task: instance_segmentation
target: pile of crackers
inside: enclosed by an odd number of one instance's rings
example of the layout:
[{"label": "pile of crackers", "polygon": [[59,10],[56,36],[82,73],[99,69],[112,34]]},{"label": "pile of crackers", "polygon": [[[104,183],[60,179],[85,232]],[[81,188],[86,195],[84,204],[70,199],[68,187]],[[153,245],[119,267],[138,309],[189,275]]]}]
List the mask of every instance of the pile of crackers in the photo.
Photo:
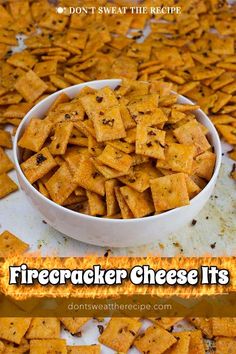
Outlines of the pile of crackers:
[{"label": "pile of crackers", "polygon": [[[13,1],[9,0],[0,5],[0,157],[1,161],[0,174],[0,198],[17,189],[16,185],[7,174],[13,167],[4,150],[12,147],[10,133],[4,130],[9,124],[13,126],[13,133],[29,109],[38,102],[57,90],[76,84],[96,79],[117,78],[163,83],[168,83],[172,89],[192,99],[208,114],[225,141],[234,146],[236,142],[236,86],[235,73],[236,67],[235,44],[235,21],[236,17],[235,6],[229,6],[226,0],[211,0],[169,1],[168,6],[181,6],[181,14],[162,14],[158,15],[142,14],[109,15],[99,14],[77,14],[69,15],[67,10],[59,15],[52,3],[45,0],[25,0]],[[26,48],[20,52],[13,53],[11,48],[18,45],[16,36],[20,34],[26,36],[25,42]],[[57,5],[63,7],[84,5],[84,2],[60,0]],[[152,32],[143,40],[143,31],[148,22]],[[114,6],[114,2],[99,1],[100,6]],[[229,151],[229,155],[234,161],[236,158],[235,147]],[[234,163],[231,175],[235,180],[236,174]],[[151,1],[144,1],[142,6],[151,6]],[[94,6],[94,2],[87,1],[86,6]],[[162,6],[161,1],[157,0],[154,6]],[[116,1],[117,5],[124,5],[122,1]]]},{"label": "pile of crackers", "polygon": [[[65,354],[100,354],[102,349],[100,344],[81,345],[67,345],[66,340],[61,338],[61,326],[75,336],[86,336],[86,330],[83,326],[89,322],[92,322],[98,335],[98,342],[113,350],[118,354],[124,354],[128,353],[130,348],[135,347],[140,353],[147,354],[205,354],[208,348],[203,338],[212,339],[214,336],[214,343],[211,347],[211,353],[220,354],[230,354],[235,352],[236,338],[236,318],[201,318],[197,317],[185,319],[195,327],[185,331],[182,326],[178,324],[184,318],[153,318],[147,319],[153,323],[145,330],[141,329],[143,324],[140,318],[113,318],[104,326],[102,317],[98,320],[89,318],[32,318],[9,318],[0,318],[0,353],[23,354],[23,353],[38,354],[46,354],[50,353]],[[172,326],[176,326],[174,332]]]},{"label": "pile of crackers", "polygon": [[23,149],[21,167],[27,179],[46,197],[72,210],[95,216],[114,218],[139,218],[156,214],[185,205],[202,190],[211,178],[214,170],[216,156],[207,138],[208,129],[198,122],[194,113],[199,106],[177,103],[178,96],[170,92],[169,85],[136,81],[125,79],[113,89],[107,86],[97,90],[86,86],[71,100],[65,93],[58,96],[43,119],[34,118],[30,121],[18,143],[19,147]]}]

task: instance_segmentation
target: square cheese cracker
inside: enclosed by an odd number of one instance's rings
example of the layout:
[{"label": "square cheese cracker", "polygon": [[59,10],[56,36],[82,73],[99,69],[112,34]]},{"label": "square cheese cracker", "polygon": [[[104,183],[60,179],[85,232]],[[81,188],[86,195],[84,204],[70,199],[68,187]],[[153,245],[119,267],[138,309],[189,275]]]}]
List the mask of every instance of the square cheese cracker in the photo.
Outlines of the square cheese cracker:
[{"label": "square cheese cracker", "polygon": [[216,337],[216,347],[215,354],[233,354],[235,353],[236,343],[236,338],[218,337]]},{"label": "square cheese cracker", "polygon": [[195,155],[198,155],[207,150],[211,147],[207,139],[202,131],[200,126],[198,122],[195,120],[193,120],[181,126],[174,130],[174,134],[177,139],[179,143],[183,144],[194,145],[195,147]]},{"label": "square cheese cracker", "polygon": [[131,318],[112,318],[108,324],[104,331],[99,337],[99,342],[104,345],[108,346],[110,348],[119,352],[123,352],[127,353],[127,352],[133,343],[136,337],[141,326],[141,322],[135,319]]},{"label": "square cheese cracker", "polygon": [[52,200],[60,205],[67,199],[76,188],[78,184],[74,181],[73,176],[69,168],[66,163],[65,163],[60,166],[60,167],[45,184],[46,188],[48,191]]},{"label": "square cheese cracker", "polygon": [[94,344],[90,345],[86,345],[76,346],[67,346],[67,354],[99,354],[101,353],[101,349],[100,345]]},{"label": "square cheese cracker", "polygon": [[26,334],[26,338],[29,339],[55,339],[60,337],[60,321],[56,318],[33,318],[31,322],[30,326]]},{"label": "square cheese cracker", "polygon": [[162,160],[158,160],[157,162],[157,166],[158,168],[162,168],[169,169],[173,171],[178,172],[190,173],[192,169],[193,159],[195,153],[195,149],[194,145],[190,145],[182,144],[170,143],[165,149],[164,159]]},{"label": "square cheese cracker", "polygon": [[169,175],[162,177],[157,178],[150,181],[153,200],[154,201],[155,211],[159,212],[175,208],[189,204],[189,198],[186,183],[185,175],[182,173],[174,173],[176,174]]},{"label": "square cheese cracker", "polygon": [[107,145],[103,151],[101,155],[98,156],[98,160],[112,168],[117,169],[115,170],[127,172],[131,166],[132,162],[132,158],[130,155],[123,152],[109,145]]},{"label": "square cheese cracker", "polygon": [[29,247],[29,245],[21,240],[17,237],[8,231],[5,231],[0,234],[0,257],[7,257],[12,255],[23,254]]},{"label": "square cheese cracker", "polygon": [[29,123],[24,132],[23,135],[18,142],[18,146],[28,149],[32,151],[37,152],[41,149],[44,143],[48,137],[51,131],[53,124],[50,122],[46,122],[40,119],[34,118],[32,118]]},{"label": "square cheese cracker", "polygon": [[177,341],[175,337],[167,331],[164,329],[158,326],[154,326],[150,327],[142,334],[136,339],[134,344],[137,349],[142,353],[144,354],[148,352],[150,354],[162,354],[169,348],[174,345]]},{"label": "square cheese cracker", "polygon": [[17,190],[18,190],[18,187],[14,181],[5,173],[4,173],[0,175],[0,199]]},{"label": "square cheese cracker", "polygon": [[96,169],[94,165],[87,155],[83,155],[80,161],[79,167],[78,168],[75,172],[74,177],[74,181],[80,186],[92,192],[94,192],[102,196],[106,195],[105,194],[105,179]]},{"label": "square cheese cracker", "polygon": [[189,354],[189,348],[190,344],[191,336],[189,332],[175,332],[177,333],[172,333],[177,340],[177,343],[176,343],[170,348],[164,353],[166,354]]},{"label": "square cheese cracker", "polygon": [[54,353],[61,354],[67,354],[66,341],[67,340],[61,339],[46,339],[48,340],[42,339],[34,339],[30,341],[30,353],[33,354],[56,354]]},{"label": "square cheese cracker", "polygon": [[8,156],[2,148],[0,146],[0,162],[1,160],[0,167],[0,175],[9,171],[13,169],[14,167],[14,165]]},{"label": "square cheese cracker", "polygon": [[120,187],[120,191],[128,206],[133,214],[136,218],[143,217],[152,214],[154,211],[154,206],[149,191],[145,191],[141,193],[127,186]]},{"label": "square cheese cracker", "polygon": [[20,344],[22,339],[27,331],[29,327],[31,322],[31,318],[18,318],[10,317],[6,318],[2,317],[1,319],[0,317],[0,338],[3,339],[10,341],[17,344]]},{"label": "square cheese cracker", "polygon": [[57,164],[50,153],[48,149],[48,148],[45,147],[40,151],[36,154],[31,157],[21,164],[21,166],[22,170],[29,181],[32,184],[36,181],[41,178],[45,175],[55,167],[57,166]]},{"label": "square cheese cracker", "polygon": [[0,131],[0,147],[8,148],[11,149],[12,147],[12,141],[10,132],[2,130],[1,128]]},{"label": "square cheese cracker", "polygon": [[230,318],[224,317],[226,318],[213,318],[212,320],[213,336],[219,336],[232,337],[236,337],[236,318]]},{"label": "square cheese cracker", "polygon": [[26,101],[31,102],[35,101],[36,100],[47,90],[47,86],[44,81],[43,81],[31,70],[25,74],[20,77],[17,81],[15,85],[15,89],[24,97]]},{"label": "square cheese cracker", "polygon": [[123,138],[127,135],[126,134],[122,118],[119,107],[115,106],[103,111],[102,110],[94,117],[93,122],[97,140],[99,142],[106,141]]}]

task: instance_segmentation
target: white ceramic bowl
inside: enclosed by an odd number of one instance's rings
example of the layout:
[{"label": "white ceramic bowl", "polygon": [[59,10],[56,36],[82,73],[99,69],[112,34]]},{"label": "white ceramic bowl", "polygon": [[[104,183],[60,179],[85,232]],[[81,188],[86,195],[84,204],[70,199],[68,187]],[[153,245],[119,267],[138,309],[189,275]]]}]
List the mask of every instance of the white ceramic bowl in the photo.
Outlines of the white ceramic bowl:
[{"label": "white ceramic bowl", "polygon": [[[17,130],[14,142],[14,158],[19,182],[21,187],[29,198],[32,204],[42,215],[45,220],[53,227],[66,235],[83,242],[95,245],[113,247],[123,247],[136,246],[156,241],[163,242],[168,234],[191,222],[191,221],[200,211],[211,196],[219,172],[221,161],[221,147],[219,138],[216,130],[208,117],[199,109],[196,111],[197,119],[209,129],[208,138],[214,148],[217,156],[214,174],[205,188],[195,197],[191,200],[190,205],[171,210],[159,215],[142,218],[121,220],[101,218],[90,216],[73,211],[59,205],[48,199],[38,192],[28,181],[21,170],[19,161],[20,155],[20,149],[17,144],[30,120],[34,117],[42,118],[56,98],[63,92],[73,98],[85,85],[97,89],[107,86],[114,88],[119,84],[121,80],[115,79],[111,80],[102,80],[89,82],[66,88],[51,95],[40,102],[27,113]],[[191,104],[191,101],[182,96],[178,96],[178,103]]]}]

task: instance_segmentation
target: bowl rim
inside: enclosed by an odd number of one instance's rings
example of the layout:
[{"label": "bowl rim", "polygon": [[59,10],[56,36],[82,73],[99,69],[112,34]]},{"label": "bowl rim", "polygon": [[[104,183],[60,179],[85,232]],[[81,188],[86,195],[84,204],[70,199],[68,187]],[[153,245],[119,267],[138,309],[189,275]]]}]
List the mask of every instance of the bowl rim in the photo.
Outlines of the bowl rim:
[{"label": "bowl rim", "polygon": [[[200,109],[196,109],[194,112],[200,113],[207,121],[209,126],[209,130],[215,141],[215,147],[217,145],[218,155],[216,151],[216,161],[213,175],[205,187],[194,197],[190,200],[190,204],[188,205],[168,210],[160,214],[143,217],[126,219],[105,218],[85,214],[66,208],[63,206],[56,203],[39,192],[28,180],[21,169],[17,154],[19,150],[18,144],[19,136],[25,123],[31,118],[32,111],[37,111],[37,109],[53,98],[58,96],[63,93],[78,88],[78,90],[86,86],[100,84],[105,85],[101,87],[111,84],[119,85],[122,81],[122,79],[105,79],[103,80],[95,80],[70,86],[66,88],[59,90],[40,101],[27,112],[17,129],[14,140],[13,147],[13,153],[16,171],[26,185],[29,190],[39,198],[50,206],[70,214],[89,221],[94,221],[103,223],[124,224],[131,224],[136,222],[159,219],[163,218],[178,211],[187,207],[191,207],[192,204],[197,202],[208,189],[210,189],[212,184],[215,184],[220,169],[222,158],[222,149],[219,136],[216,129],[208,116]],[[179,98],[184,100],[186,104],[195,104],[194,102],[182,95],[176,93]]]}]

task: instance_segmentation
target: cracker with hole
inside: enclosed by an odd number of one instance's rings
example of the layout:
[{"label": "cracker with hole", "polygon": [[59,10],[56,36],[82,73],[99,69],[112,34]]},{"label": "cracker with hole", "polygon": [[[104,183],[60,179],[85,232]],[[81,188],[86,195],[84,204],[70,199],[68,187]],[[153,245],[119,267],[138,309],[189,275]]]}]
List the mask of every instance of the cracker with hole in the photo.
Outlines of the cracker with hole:
[{"label": "cracker with hole", "polygon": [[60,166],[60,167],[45,184],[46,188],[48,191],[52,200],[56,203],[60,205],[67,199],[76,188],[78,183],[74,181],[73,176],[69,168],[66,163]]},{"label": "cracker with hole", "polygon": [[151,188],[154,205],[157,212],[160,212],[187,205],[189,204],[189,197],[184,173],[177,173],[165,176],[154,179],[150,181]]},{"label": "cracker with hole", "polygon": [[33,318],[31,322],[30,326],[26,334],[26,338],[29,339],[55,339],[60,337],[60,321],[56,318]]},{"label": "cracker with hole", "polygon": [[18,345],[20,344],[31,323],[31,318],[27,318],[1,317],[0,320],[0,338],[14,343]]},{"label": "cracker with hole", "polygon": [[67,354],[66,340],[62,339],[32,339],[30,342],[30,353],[33,354],[45,354],[52,353],[63,354]]},{"label": "cracker with hole", "polygon": [[56,125],[55,132],[53,136],[51,138],[52,142],[50,144],[48,148],[52,155],[64,155],[66,151],[72,131],[73,127],[73,122],[61,122]]},{"label": "cracker with hole", "polygon": [[30,70],[25,74],[20,77],[16,82],[15,84],[15,88],[22,96],[25,100],[29,102],[33,102],[39,98],[47,89],[47,86],[44,81],[39,78],[37,74]]},{"label": "cracker with hole", "polygon": [[14,255],[19,255],[24,253],[29,247],[29,245],[21,240],[17,237],[8,231],[5,231],[0,234],[0,257],[6,257]]},{"label": "cracker with hole", "polygon": [[18,187],[16,183],[5,173],[4,173],[0,175],[0,199],[3,198],[8,195],[18,190]]},{"label": "cracker with hole", "polygon": [[14,165],[11,160],[2,148],[0,146],[0,162],[1,160],[0,169],[0,175],[4,173],[6,173],[13,169],[14,167]]},{"label": "cracker with hole", "polygon": [[53,124],[50,122],[46,122],[40,119],[36,118],[32,118],[26,128],[23,134],[23,135],[18,142],[18,146],[28,149],[32,151],[37,152],[42,148],[51,131]]},{"label": "cracker with hole", "polygon": [[55,167],[57,166],[57,164],[53,158],[53,157],[49,151],[45,146],[42,150],[25,161],[21,164],[21,168],[26,177],[32,185],[35,181],[36,181],[44,176]]},{"label": "cracker with hole", "polygon": [[195,150],[195,146],[193,145],[179,144],[175,143],[171,143],[165,148],[164,159],[160,160],[157,161],[157,168],[163,168],[177,172],[183,172],[188,174],[191,173],[192,169],[193,161]]},{"label": "cracker with hole", "polygon": [[119,352],[123,352],[127,353],[129,349],[133,343],[136,337],[141,326],[141,322],[136,319],[132,318],[112,318],[109,322],[103,333],[99,337],[99,342],[104,345],[108,346],[110,348]]},{"label": "cracker with hole", "polygon": [[177,341],[175,337],[167,331],[164,329],[158,326],[153,326],[148,328],[147,327],[146,331],[137,338],[134,343],[135,347],[142,353],[144,354],[147,352],[151,354],[160,354],[164,353],[167,349],[174,345]]}]

